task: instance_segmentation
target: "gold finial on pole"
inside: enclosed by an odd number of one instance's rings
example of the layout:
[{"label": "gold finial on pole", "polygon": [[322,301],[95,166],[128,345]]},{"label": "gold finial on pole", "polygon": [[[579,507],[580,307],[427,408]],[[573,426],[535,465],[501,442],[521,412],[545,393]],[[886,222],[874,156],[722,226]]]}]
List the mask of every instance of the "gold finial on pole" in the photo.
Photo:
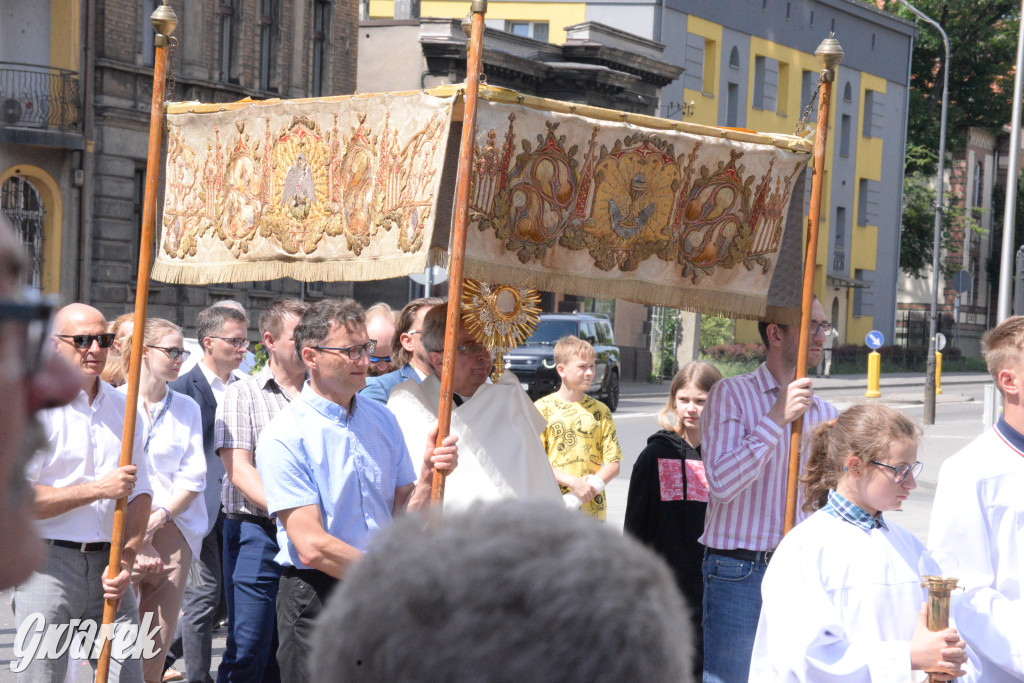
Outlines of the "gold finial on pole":
[{"label": "gold finial on pole", "polygon": [[823,40],[815,50],[815,55],[820,66],[822,79],[828,82],[833,81],[835,76],[835,70],[843,58],[845,54],[834,33],[830,33],[829,37]]},{"label": "gold finial on pole", "polygon": [[170,6],[165,2],[155,9],[150,18],[151,23],[156,33],[155,42],[155,47],[166,47],[168,43],[169,38],[174,31],[178,23],[178,19],[176,14]]}]

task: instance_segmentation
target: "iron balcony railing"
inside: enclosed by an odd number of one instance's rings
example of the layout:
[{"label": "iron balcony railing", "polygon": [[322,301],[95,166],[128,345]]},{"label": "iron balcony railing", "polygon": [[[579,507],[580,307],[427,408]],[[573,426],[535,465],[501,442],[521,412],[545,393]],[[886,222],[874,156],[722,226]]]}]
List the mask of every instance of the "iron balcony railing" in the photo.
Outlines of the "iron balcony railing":
[{"label": "iron balcony railing", "polygon": [[46,66],[9,62],[0,62],[0,127],[11,126],[57,130],[64,132],[77,130],[81,115],[81,104],[77,72]]}]

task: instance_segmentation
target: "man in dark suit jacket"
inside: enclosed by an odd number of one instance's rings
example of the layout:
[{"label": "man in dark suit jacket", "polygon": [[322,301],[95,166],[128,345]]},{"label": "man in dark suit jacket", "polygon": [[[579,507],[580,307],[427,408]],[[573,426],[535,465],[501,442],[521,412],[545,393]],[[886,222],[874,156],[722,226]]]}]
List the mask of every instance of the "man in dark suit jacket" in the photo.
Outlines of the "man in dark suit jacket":
[{"label": "man in dark suit jacket", "polygon": [[207,485],[204,493],[209,522],[199,558],[200,571],[204,584],[200,586],[190,585],[185,593],[181,623],[181,643],[184,653],[187,678],[192,683],[212,683],[210,672],[214,617],[220,602],[223,516],[220,512],[220,498],[225,469],[215,449],[214,427],[217,407],[228,384],[234,380],[233,373],[240,365],[247,347],[248,319],[244,313],[232,307],[217,304],[200,312],[196,319],[197,337],[203,349],[203,356],[191,370],[169,385],[171,389],[188,395],[200,405],[204,447],[207,464]]},{"label": "man in dark suit jacket", "polygon": [[393,387],[409,379],[416,379],[417,383],[433,372],[428,355],[420,340],[420,333],[425,315],[433,307],[445,303],[446,299],[433,297],[416,299],[408,303],[401,311],[391,350],[392,361],[399,369],[376,377],[367,377],[365,388],[359,392],[362,396],[386,404]]}]

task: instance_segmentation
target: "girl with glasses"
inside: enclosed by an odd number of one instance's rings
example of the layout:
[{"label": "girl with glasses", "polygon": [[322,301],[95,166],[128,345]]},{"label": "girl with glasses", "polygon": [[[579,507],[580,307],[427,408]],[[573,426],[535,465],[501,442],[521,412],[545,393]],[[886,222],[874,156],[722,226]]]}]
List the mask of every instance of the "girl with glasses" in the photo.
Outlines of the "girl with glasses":
[{"label": "girl with glasses", "polygon": [[856,405],[834,420],[820,425],[813,432],[803,483],[804,511],[814,513],[788,533],[771,558],[762,585],[763,604],[751,661],[750,680],[857,682],[864,681],[909,682],[923,679],[922,671],[934,671],[933,680],[950,680],[965,675],[966,645],[953,627],[935,633],[928,631],[919,563],[926,548],[912,534],[882,517],[882,512],[899,510],[915,486],[920,467],[916,459],[920,429],[904,415],[883,405]]},{"label": "girl with glasses", "polygon": [[[151,624],[161,626],[155,635],[157,655],[144,660],[143,672],[146,683],[161,681],[166,653],[174,634],[192,558],[198,554],[207,526],[207,512],[204,500],[200,495],[206,485],[206,466],[199,406],[191,397],[168,389],[167,384],[177,378],[183,361],[187,358],[181,328],[166,319],[147,319],[141,365],[138,404],[140,420],[145,428],[145,452],[133,455],[136,459],[145,458],[153,491],[152,508],[146,535],[133,570],[133,586],[139,596],[140,619],[151,613]],[[131,342],[130,335],[124,342],[122,361],[124,376],[128,376]],[[126,384],[119,389],[127,393]]]}]

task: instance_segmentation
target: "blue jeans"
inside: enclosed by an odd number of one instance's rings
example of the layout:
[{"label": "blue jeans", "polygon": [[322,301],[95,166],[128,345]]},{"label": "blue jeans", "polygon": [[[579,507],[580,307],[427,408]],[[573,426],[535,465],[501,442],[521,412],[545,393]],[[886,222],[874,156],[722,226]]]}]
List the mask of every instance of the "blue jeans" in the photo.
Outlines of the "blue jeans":
[{"label": "blue jeans", "polygon": [[276,655],[278,644],[276,624],[276,603],[281,567],[273,560],[278,551],[275,535],[255,522],[232,519],[225,519],[223,573],[230,626],[222,662],[218,670],[217,683],[236,681],[248,683],[277,683],[281,680]]},{"label": "blue jeans", "polygon": [[703,683],[743,683],[748,680],[751,655],[762,604],[761,585],[766,567],[766,563],[745,561],[706,552],[702,567],[704,579],[703,618],[704,642],[704,660]]}]

